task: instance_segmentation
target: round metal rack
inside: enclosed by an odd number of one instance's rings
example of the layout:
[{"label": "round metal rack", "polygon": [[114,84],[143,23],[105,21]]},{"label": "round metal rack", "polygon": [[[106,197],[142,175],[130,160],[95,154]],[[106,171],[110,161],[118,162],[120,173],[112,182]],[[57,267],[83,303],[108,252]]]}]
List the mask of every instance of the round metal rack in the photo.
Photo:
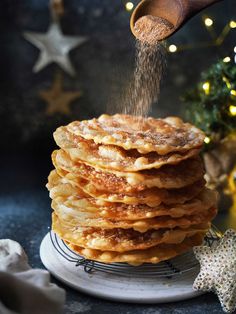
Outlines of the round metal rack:
[{"label": "round metal rack", "polygon": [[[60,255],[68,261],[75,264],[76,267],[82,267],[86,273],[92,273],[97,271],[102,272],[108,273],[121,276],[132,277],[153,277],[153,276],[161,278],[162,277],[171,277],[183,274],[184,273],[195,269],[200,266],[196,259],[192,250],[187,252],[172,259],[155,264],[149,264],[149,263],[138,266],[132,266],[126,263],[114,263],[108,264],[90,260],[84,258],[75,252],[70,249],[65,242],[61,239],[52,231],[50,233],[50,238],[54,248]],[[218,241],[221,236],[221,233],[214,225],[208,232],[204,239],[205,245],[212,246]]]}]

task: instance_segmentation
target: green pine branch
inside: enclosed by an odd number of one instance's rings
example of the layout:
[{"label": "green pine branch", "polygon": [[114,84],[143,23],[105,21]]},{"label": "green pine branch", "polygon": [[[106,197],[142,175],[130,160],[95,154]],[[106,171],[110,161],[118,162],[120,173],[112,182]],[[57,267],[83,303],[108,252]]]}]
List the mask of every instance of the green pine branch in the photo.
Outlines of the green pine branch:
[{"label": "green pine branch", "polygon": [[[236,115],[232,115],[229,109],[231,105],[236,106],[236,96],[231,94],[231,90],[236,90],[236,64],[232,62],[226,63],[220,60],[219,62],[210,67],[207,71],[203,72],[201,76],[201,81],[192,89],[186,92],[182,99],[185,104],[185,118],[203,130],[211,139],[211,145],[217,142],[229,134],[236,131]],[[209,83],[209,89],[204,90],[203,85],[205,82]]]}]

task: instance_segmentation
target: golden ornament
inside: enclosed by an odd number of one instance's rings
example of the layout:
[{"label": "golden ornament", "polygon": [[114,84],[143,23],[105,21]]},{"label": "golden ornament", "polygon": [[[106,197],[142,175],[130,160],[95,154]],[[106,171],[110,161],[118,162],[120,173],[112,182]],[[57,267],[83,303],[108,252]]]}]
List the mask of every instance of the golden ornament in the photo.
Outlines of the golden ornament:
[{"label": "golden ornament", "polygon": [[54,80],[53,84],[50,89],[43,91],[39,91],[39,95],[48,105],[46,110],[46,114],[48,115],[52,115],[55,113],[70,114],[70,106],[69,108],[70,103],[81,96],[83,94],[79,91],[63,91],[63,80],[62,73],[57,73]]}]

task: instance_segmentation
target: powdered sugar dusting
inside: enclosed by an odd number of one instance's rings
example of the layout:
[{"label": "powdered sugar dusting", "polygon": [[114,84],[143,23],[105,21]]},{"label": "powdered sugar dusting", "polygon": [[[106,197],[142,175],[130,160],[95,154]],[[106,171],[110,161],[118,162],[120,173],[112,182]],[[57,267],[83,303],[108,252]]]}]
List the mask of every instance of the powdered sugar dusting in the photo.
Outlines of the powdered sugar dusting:
[{"label": "powdered sugar dusting", "polygon": [[120,112],[137,116],[147,116],[150,110],[152,104],[158,102],[159,98],[160,90],[160,86],[164,70],[166,66],[165,49],[164,45],[161,42],[155,45],[151,45],[147,43],[140,41],[136,41],[136,61],[133,79],[131,82],[129,87],[125,94],[123,99],[121,103]]},{"label": "powdered sugar dusting", "polygon": [[137,20],[134,26],[134,31],[137,38],[141,41],[154,45],[156,44],[168,35],[172,31],[174,27],[172,23],[165,19],[160,17],[156,17],[151,15],[147,15],[142,17]]}]

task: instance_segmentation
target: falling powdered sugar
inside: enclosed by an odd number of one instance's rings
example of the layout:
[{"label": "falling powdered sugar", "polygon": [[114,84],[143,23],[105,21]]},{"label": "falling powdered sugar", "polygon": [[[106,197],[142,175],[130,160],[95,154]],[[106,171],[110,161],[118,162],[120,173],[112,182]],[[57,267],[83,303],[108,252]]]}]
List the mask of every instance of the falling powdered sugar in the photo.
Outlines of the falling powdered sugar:
[{"label": "falling powdered sugar", "polygon": [[157,103],[159,99],[160,91],[160,86],[164,71],[166,67],[166,50],[163,43],[160,40],[172,31],[174,26],[168,21],[160,17],[156,17],[148,15],[138,19],[134,26],[134,32],[137,38],[136,45],[136,59],[134,72],[129,84],[122,96],[123,97],[119,102],[119,106],[118,111],[122,113],[145,117],[149,114],[152,104]]},{"label": "falling powdered sugar", "polygon": [[155,45],[151,45],[141,41],[136,41],[136,58],[134,74],[133,81],[132,79],[129,87],[124,96],[120,110],[120,112],[137,116],[147,116],[150,110],[152,104],[158,101],[160,92],[160,85],[164,70],[166,66],[165,49],[164,45],[162,43],[158,43]]}]

